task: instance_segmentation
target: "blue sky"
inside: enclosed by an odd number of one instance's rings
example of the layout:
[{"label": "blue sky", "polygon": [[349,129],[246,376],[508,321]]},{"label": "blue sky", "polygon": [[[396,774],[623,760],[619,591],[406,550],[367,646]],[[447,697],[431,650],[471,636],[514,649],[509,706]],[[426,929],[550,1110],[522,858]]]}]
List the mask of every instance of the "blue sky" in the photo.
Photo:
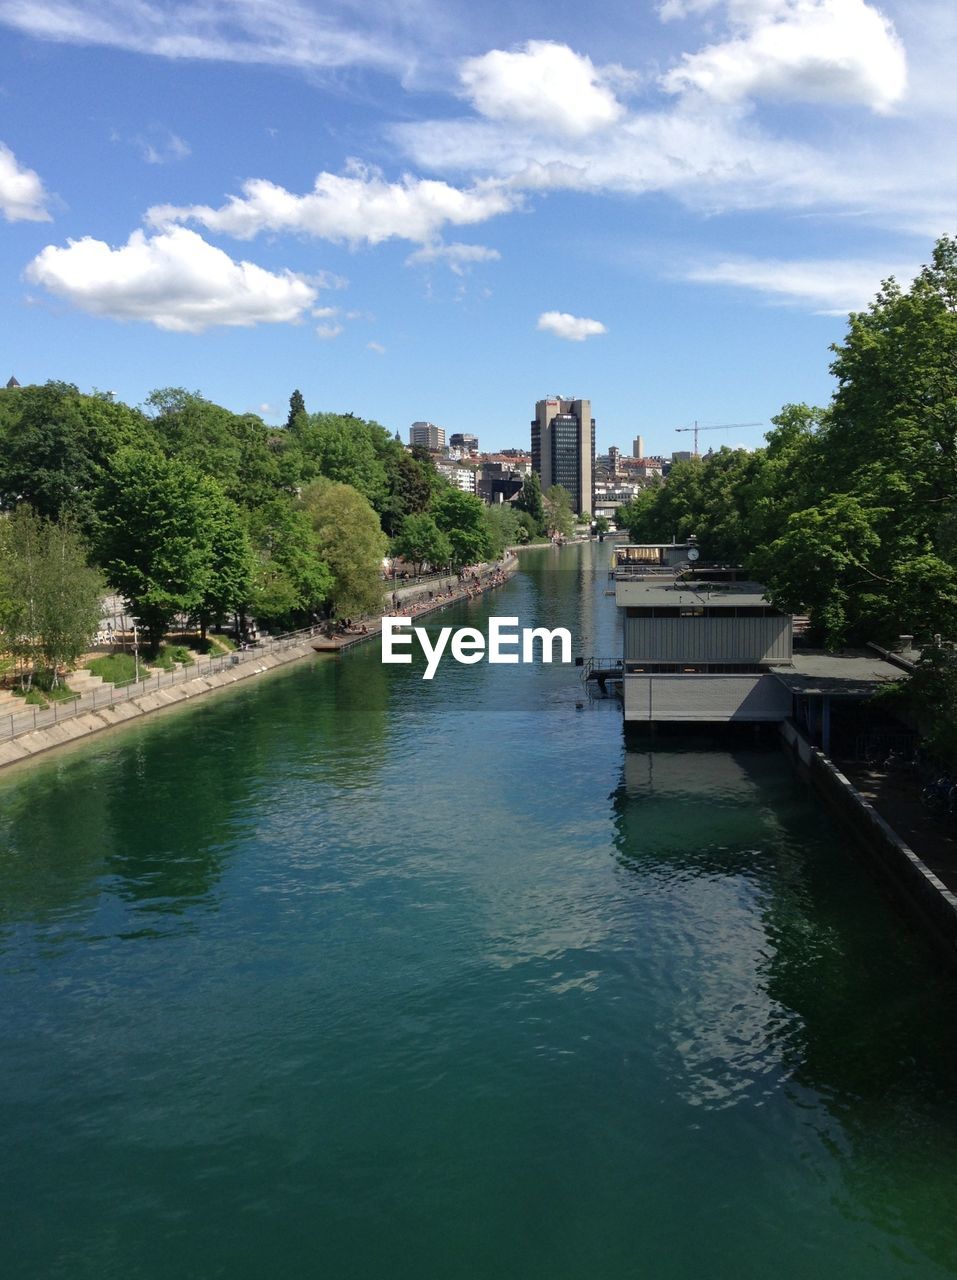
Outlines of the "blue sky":
[{"label": "blue sky", "polygon": [[[651,453],[688,446],[675,427],[692,423],[765,423],[788,401],[825,402],[831,393],[828,345],[841,339],[848,310],[865,307],[886,275],[909,281],[941,234],[956,232],[957,7],[949,0],[663,0],[658,5],[607,0],[588,14],[580,3],[437,0],[203,0],[0,0],[0,244],[0,285],[6,317],[0,372],[30,383],[57,377],[140,404],[154,387],[183,385],[237,410],[283,421],[292,389],[299,386],[309,408],[356,412],[403,434],[416,418],[479,435],[483,448],[527,446],[535,399],[554,394],[591,397],[601,449],[642,434]],[[703,435],[702,444],[758,444],[761,427]]]}]

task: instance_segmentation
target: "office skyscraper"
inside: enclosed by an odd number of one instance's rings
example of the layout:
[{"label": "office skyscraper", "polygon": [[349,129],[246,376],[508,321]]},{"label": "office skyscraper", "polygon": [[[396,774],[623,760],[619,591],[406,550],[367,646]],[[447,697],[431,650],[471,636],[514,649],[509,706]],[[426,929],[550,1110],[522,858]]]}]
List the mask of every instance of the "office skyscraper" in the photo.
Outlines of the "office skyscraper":
[{"label": "office skyscraper", "polygon": [[410,429],[410,444],[421,446],[434,451],[445,448],[445,430],[425,421],[418,421],[413,423]]},{"label": "office skyscraper", "polygon": [[566,400],[555,397],[536,402],[536,415],[531,425],[532,467],[539,475],[543,493],[556,484],[562,485],[569,493],[573,509],[576,513],[593,511],[593,485],[595,450],[595,425],[589,400]]}]

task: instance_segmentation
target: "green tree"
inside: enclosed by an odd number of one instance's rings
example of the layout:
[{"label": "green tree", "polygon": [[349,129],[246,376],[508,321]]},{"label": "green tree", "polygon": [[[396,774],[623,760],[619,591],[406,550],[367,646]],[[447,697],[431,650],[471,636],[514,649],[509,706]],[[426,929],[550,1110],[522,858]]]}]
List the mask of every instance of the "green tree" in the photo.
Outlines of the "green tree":
[{"label": "green tree", "polygon": [[385,464],[388,492],[381,509],[382,526],[387,534],[395,536],[407,516],[426,512],[438,487],[439,477],[431,457],[426,453],[425,458],[414,456],[399,446],[385,455]]},{"label": "green tree", "polygon": [[23,663],[30,663],[32,668],[24,673],[28,685],[34,668],[48,671],[52,687],[58,685],[60,666],[72,665],[88,647],[100,619],[100,603],[103,584],[100,574],[89,565],[85,546],[72,524],[44,520],[23,504],[3,523],[0,532],[0,621],[5,647]]},{"label": "green tree", "polygon": [[232,614],[242,613],[249,605],[253,593],[254,562],[251,544],[239,509],[225,494],[219,484],[210,477],[204,477],[201,484],[201,500],[203,504],[208,573],[197,613],[201,637],[205,641],[210,624],[221,625]]},{"label": "green tree", "polygon": [[354,487],[379,511],[385,505],[389,488],[384,457],[394,446],[387,432],[377,424],[349,415],[317,413],[298,421],[297,434],[303,458],[303,477],[306,481],[322,477]]},{"label": "green tree", "polygon": [[381,612],[383,601],[382,561],[388,550],[388,541],[381,529],[378,516],[364,496],[351,486],[320,478],[302,492],[303,508],[312,523],[319,553],[328,566],[332,580],[327,603],[332,615],[338,618],[369,615]]},{"label": "green tree", "polygon": [[518,510],[526,512],[535,523],[535,535],[545,532],[545,515],[539,475],[531,471],[524,479],[521,492],[514,503]]},{"label": "green tree", "polygon": [[332,587],[332,576],[320,553],[309,517],[291,498],[278,493],[272,500],[249,513],[247,519],[254,555],[251,609],[260,621],[289,628],[306,621],[322,609]]},{"label": "green tree", "polygon": [[837,494],[814,507],[790,515],[784,533],[754,559],[773,604],[784,612],[809,610],[812,628],[822,636],[829,647],[839,647],[862,608],[866,611],[874,594],[881,594],[888,584],[867,567],[880,542],[874,530],[877,514],[850,495]]},{"label": "green tree", "polygon": [[574,518],[571,507],[571,499],[567,490],[562,485],[552,485],[544,497],[545,517],[545,526],[548,533],[565,537],[570,536],[573,531],[574,523]]},{"label": "green tree", "polygon": [[82,395],[73,384],[50,382],[40,385],[0,390],[0,507],[9,508],[26,501],[40,517],[57,520],[63,512],[73,514],[85,532],[91,532],[94,518],[93,496],[115,451],[123,447],[148,445],[149,426],[140,414],[103,396]]},{"label": "green tree", "polygon": [[111,584],[127,599],[132,612],[147,629],[150,648],[155,652],[177,613],[195,614],[202,606],[210,583],[209,527],[206,515],[206,491],[201,473],[189,464],[140,451],[123,450],[117,456],[98,494],[98,505],[103,518],[97,553]]},{"label": "green tree", "polygon": [[306,415],[306,408],[304,399],[300,390],[296,388],[290,396],[289,405],[289,411],[286,425],[287,429],[295,429],[299,415]]},{"label": "green tree", "polygon": [[519,516],[510,503],[496,503],[485,510],[485,514],[491,545],[491,554],[493,558],[500,559],[507,547],[523,543],[528,540],[526,530],[519,520]]},{"label": "green tree", "polygon": [[438,494],[433,501],[432,510],[437,525],[449,538],[452,550],[451,563],[457,569],[469,564],[482,562],[490,558],[493,549],[482,502],[471,494],[450,487]]},{"label": "green tree", "polygon": [[449,538],[438,527],[433,517],[425,512],[404,517],[400,531],[393,543],[393,553],[412,563],[416,574],[420,572],[423,564],[427,563],[434,567],[440,567],[449,563],[452,557],[452,548]]}]

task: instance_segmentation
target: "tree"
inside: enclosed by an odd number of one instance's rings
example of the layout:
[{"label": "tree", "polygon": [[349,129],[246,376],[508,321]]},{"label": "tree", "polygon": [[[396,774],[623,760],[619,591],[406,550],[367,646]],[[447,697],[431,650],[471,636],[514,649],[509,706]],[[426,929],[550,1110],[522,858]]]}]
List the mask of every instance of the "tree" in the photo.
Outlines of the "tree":
[{"label": "tree", "polygon": [[388,542],[381,529],[377,514],[363,495],[349,485],[320,478],[302,492],[303,509],[311,521],[320,555],[328,566],[332,580],[327,603],[332,615],[338,618],[374,614],[381,611],[383,600],[382,560],[388,550]]},{"label": "tree", "polygon": [[289,411],[286,425],[287,429],[295,429],[299,415],[306,415],[306,408],[304,399],[300,390],[296,388],[290,396],[289,405]]},{"label": "tree", "polygon": [[321,476],[356,488],[378,511],[385,503],[389,489],[384,456],[394,446],[387,432],[377,424],[349,415],[319,413],[300,418],[297,434],[303,458],[303,478],[308,481]]},{"label": "tree", "polygon": [[272,500],[248,514],[248,527],[254,553],[253,580],[251,607],[259,621],[290,627],[310,618],[322,608],[332,587],[332,574],[320,554],[309,516],[287,495],[277,494]]},{"label": "tree", "polygon": [[507,547],[528,541],[526,530],[520,523],[519,515],[509,503],[498,503],[486,509],[485,516],[491,544],[491,555],[497,559],[503,555]]},{"label": "tree", "polygon": [[[0,579],[0,623],[6,648],[35,669],[46,668],[53,688],[58,684],[60,666],[73,664],[88,647],[99,622],[102,581],[99,573],[89,565],[85,545],[69,521],[59,524],[41,519],[24,504],[3,522]],[[24,674],[28,685],[33,671]]]},{"label": "tree", "polygon": [[211,622],[220,625],[232,614],[241,612],[249,605],[253,588],[254,562],[250,541],[239,510],[212,478],[204,476],[201,487],[205,524],[204,534],[208,558],[206,581],[197,613],[201,637],[204,642]]},{"label": "tree", "polygon": [[552,485],[544,497],[545,517],[545,526],[548,533],[565,537],[570,536],[573,530],[574,519],[571,507],[571,499],[567,489],[560,485]]},{"label": "tree", "polygon": [[516,509],[527,513],[534,522],[536,535],[545,531],[544,508],[539,476],[536,472],[530,472],[524,479],[522,489],[515,502]]},{"label": "tree", "polygon": [[887,585],[866,566],[880,543],[874,528],[876,514],[857,499],[841,493],[825,500],[818,506],[790,515],[783,535],[754,558],[772,603],[784,613],[809,610],[812,628],[833,648],[838,648],[863,606],[866,611],[870,597]]},{"label": "tree", "polygon": [[458,489],[450,487],[437,495],[433,501],[432,510],[437,525],[449,538],[452,550],[451,563],[457,569],[469,564],[478,563],[486,560],[492,555],[492,545],[485,516],[485,507],[479,499]]},{"label": "tree", "polygon": [[406,516],[423,513],[427,510],[438,485],[438,474],[430,455],[416,457],[399,447],[386,454],[385,465],[388,488],[388,495],[381,508],[382,525],[386,533],[393,537],[397,534]]},{"label": "tree", "polygon": [[452,548],[449,538],[438,527],[433,517],[424,513],[405,516],[398,535],[393,542],[393,552],[413,564],[415,572],[419,573],[423,564],[427,563],[434,567],[448,564],[452,557]]},{"label": "tree", "polygon": [[608,519],[603,515],[599,515],[595,520],[594,524],[596,533],[600,535],[603,535],[608,533],[610,526]]},{"label": "tree", "polygon": [[94,518],[93,497],[110,459],[120,447],[148,444],[149,428],[141,414],[102,396],[82,395],[73,384],[50,382],[45,384],[0,391],[0,507],[9,508],[26,501],[40,517],[56,520],[66,511],[73,514],[84,532],[91,532]]},{"label": "tree", "polygon": [[150,647],[155,653],[173,618],[180,612],[194,614],[201,608],[211,581],[211,556],[208,523],[205,506],[207,492],[201,474],[189,464],[140,451],[124,450],[117,457],[98,494],[98,506],[104,518],[98,548],[99,557],[111,584],[126,598],[135,617],[139,618],[147,630]]},{"label": "tree", "polygon": [[957,760],[957,650],[952,642],[928,644],[923,650],[915,672],[905,681],[896,682],[880,692],[881,701],[896,704],[914,717],[928,748],[948,767],[953,769]]}]

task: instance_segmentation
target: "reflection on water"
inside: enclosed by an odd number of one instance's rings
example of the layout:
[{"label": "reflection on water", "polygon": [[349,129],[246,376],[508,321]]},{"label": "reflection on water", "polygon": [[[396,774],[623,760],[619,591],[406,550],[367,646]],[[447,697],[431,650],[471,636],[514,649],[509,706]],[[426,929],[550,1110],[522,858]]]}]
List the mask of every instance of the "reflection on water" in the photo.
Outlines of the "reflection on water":
[{"label": "reflection on water", "polygon": [[[576,669],[444,665],[430,685],[416,666],[383,668],[373,644],[335,661],[318,660],[0,780],[0,1004],[5,1018],[0,1062],[0,1209],[0,1270],[5,1280],[302,1275],[624,1280],[631,1277],[939,1277],[957,1275],[957,1242],[948,1209],[955,1185],[953,993],[778,754],[738,742],[710,751],[689,740],[626,748],[616,705],[586,699]],[[490,613],[572,630],[576,653],[615,654],[619,619],[606,592],[607,547],[529,553],[520,576],[496,595],[434,619],[434,626],[482,622]]]}]

